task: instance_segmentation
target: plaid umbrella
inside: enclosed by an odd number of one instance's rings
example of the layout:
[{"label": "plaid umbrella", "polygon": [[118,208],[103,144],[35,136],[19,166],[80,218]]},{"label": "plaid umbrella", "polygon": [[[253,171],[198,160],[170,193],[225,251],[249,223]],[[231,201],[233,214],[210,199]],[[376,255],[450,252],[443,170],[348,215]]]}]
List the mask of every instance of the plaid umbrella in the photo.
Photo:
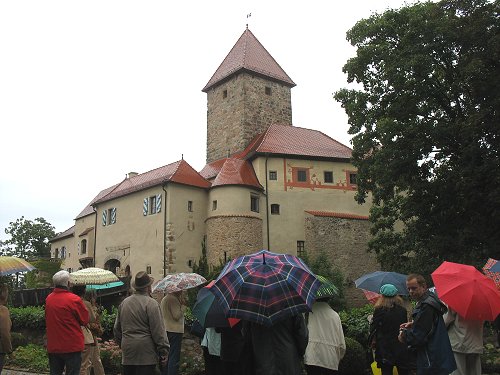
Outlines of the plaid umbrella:
[{"label": "plaid umbrella", "polygon": [[482,268],[485,275],[491,279],[492,279],[498,289],[500,289],[500,268],[497,272],[495,269],[500,266],[500,262],[494,259],[490,258],[489,258],[485,265]]},{"label": "plaid umbrella", "polygon": [[334,285],[332,281],[321,275],[316,275],[317,279],[321,282],[321,285],[316,294],[316,299],[328,297],[334,297],[338,296],[339,290],[338,292],[338,288]]},{"label": "plaid umbrella", "polygon": [[216,280],[213,286],[209,289],[219,301],[225,313],[226,317],[246,320],[269,326],[282,319],[307,311],[311,311],[311,307],[321,283],[300,258],[287,254],[277,254],[264,250],[256,253],[237,258],[227,264]]},{"label": "plaid umbrella", "polygon": [[196,273],[177,273],[168,275],[153,286],[152,292],[161,291],[168,293],[176,292],[196,287],[208,281],[202,276]]},{"label": "plaid umbrella", "polygon": [[210,293],[209,289],[213,286],[214,281],[211,281],[208,285],[200,289],[197,294],[197,298],[192,310],[192,314],[196,317],[199,322],[204,328],[211,327],[232,327],[238,323],[241,319],[230,318],[226,318],[223,310],[219,303],[215,298],[214,294]]},{"label": "plaid umbrella", "polygon": [[15,257],[7,256],[0,256],[0,276],[5,276],[13,274],[19,272],[31,271],[36,268],[23,259]]}]

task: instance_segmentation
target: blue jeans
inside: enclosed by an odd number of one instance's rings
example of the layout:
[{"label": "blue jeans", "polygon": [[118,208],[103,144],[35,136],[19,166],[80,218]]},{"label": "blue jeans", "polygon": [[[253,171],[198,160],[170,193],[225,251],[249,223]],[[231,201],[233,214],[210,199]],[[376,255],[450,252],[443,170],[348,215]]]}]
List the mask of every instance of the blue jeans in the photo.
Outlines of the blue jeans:
[{"label": "blue jeans", "polygon": [[181,348],[183,333],[167,332],[167,336],[170,344],[170,348],[168,356],[168,363],[166,367],[162,371],[162,375],[178,375],[179,371],[180,360]]},{"label": "blue jeans", "polygon": [[74,352],[72,353],[49,353],[48,355],[49,361],[50,375],[62,375],[65,367],[66,367],[65,375],[79,375],[80,371],[81,361],[81,352]]}]

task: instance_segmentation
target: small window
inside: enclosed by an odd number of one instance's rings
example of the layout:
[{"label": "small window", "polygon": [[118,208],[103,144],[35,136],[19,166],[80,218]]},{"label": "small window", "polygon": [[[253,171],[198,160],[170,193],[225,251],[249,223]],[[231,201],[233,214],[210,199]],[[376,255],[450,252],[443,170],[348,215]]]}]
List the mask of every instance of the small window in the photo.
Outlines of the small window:
[{"label": "small window", "polygon": [[188,201],[187,207],[188,211],[189,212],[193,212],[193,201]]},{"label": "small window", "polygon": [[217,200],[213,200],[212,203],[212,210],[217,210]]},{"label": "small window", "polygon": [[280,205],[278,204],[271,204],[271,214],[275,215],[279,215],[280,213]]},{"label": "small window", "polygon": [[277,171],[269,171],[269,180],[277,180]]},{"label": "small window", "polygon": [[155,214],[157,213],[156,196],[151,196],[149,199],[149,214]]},{"label": "small window", "polygon": [[55,259],[59,258],[59,250],[60,249],[56,248],[54,254],[54,258],[57,258]]},{"label": "small window", "polygon": [[357,185],[357,174],[355,173],[349,173],[349,184],[352,185]]},{"label": "small window", "polygon": [[324,182],[327,183],[333,183],[333,172],[331,171],[324,171]]},{"label": "small window", "polygon": [[227,94],[228,94],[227,90],[224,90],[223,93],[223,98],[227,98]]},{"label": "small window", "polygon": [[298,241],[297,242],[297,256],[299,257],[303,257],[305,254],[305,241],[300,240]]},{"label": "small window", "polygon": [[87,240],[85,239],[84,238],[81,242],[81,254],[86,254],[87,250]]},{"label": "small window", "polygon": [[300,182],[307,182],[307,171],[303,169],[299,169],[297,172],[297,181]]},{"label": "small window", "polygon": [[152,270],[151,266],[148,265],[146,268],[146,272],[147,274],[151,274],[152,272]]},{"label": "small window", "polygon": [[259,196],[251,194],[251,211],[254,212],[259,212]]},{"label": "small window", "polygon": [[66,257],[66,248],[63,246],[60,251],[60,257],[61,259],[65,259]]},{"label": "small window", "polygon": [[194,264],[194,260],[193,259],[189,259],[187,262],[188,267],[192,268]]},{"label": "small window", "polygon": [[70,274],[71,272],[72,274],[73,270],[72,268],[68,268],[67,270]]},{"label": "small window", "polygon": [[271,87],[266,86],[265,89],[265,94],[267,95],[271,95]]}]

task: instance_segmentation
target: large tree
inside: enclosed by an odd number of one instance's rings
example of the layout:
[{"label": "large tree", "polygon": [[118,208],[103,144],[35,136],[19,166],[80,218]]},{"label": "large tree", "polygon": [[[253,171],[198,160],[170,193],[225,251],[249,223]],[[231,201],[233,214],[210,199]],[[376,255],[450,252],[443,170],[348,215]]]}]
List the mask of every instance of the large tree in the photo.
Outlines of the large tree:
[{"label": "large tree", "polygon": [[383,268],[430,273],[444,260],[480,265],[489,257],[500,258],[500,30],[499,1],[473,0],[451,0],[449,1],[419,3],[360,20],[347,34],[347,38],[357,49],[356,56],[348,60],[343,69],[356,88],[341,89],[334,95],[347,112],[353,141],[353,162],[359,171],[357,201],[374,200],[370,215],[373,225],[370,249],[376,252]]},{"label": "large tree", "polygon": [[22,258],[26,258],[30,256],[41,257],[50,257],[50,249],[49,240],[55,236],[55,228],[43,218],[36,218],[32,221],[27,219],[23,216],[15,221],[9,223],[9,227],[4,232],[12,237],[3,243],[7,246],[2,249],[3,255],[14,255]]}]

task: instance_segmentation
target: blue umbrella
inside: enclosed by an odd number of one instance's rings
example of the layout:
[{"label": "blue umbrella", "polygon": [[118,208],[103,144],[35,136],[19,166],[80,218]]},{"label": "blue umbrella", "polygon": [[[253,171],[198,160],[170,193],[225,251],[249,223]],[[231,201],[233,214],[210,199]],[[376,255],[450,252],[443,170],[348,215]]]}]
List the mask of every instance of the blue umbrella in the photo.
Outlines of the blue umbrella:
[{"label": "blue umbrella", "polygon": [[118,282],[113,282],[105,284],[100,285],[96,285],[92,284],[91,285],[87,285],[86,288],[91,289],[99,290],[103,289],[107,289],[117,287],[124,285],[125,284],[121,281],[116,281]]},{"label": "blue umbrella", "polygon": [[492,272],[496,272],[500,273],[500,262],[497,261],[489,270]]},{"label": "blue umbrella", "polygon": [[377,293],[379,293],[382,285],[387,284],[393,284],[398,290],[398,294],[403,295],[409,295],[406,286],[406,281],[407,275],[402,274],[394,272],[378,271],[366,274],[355,280],[355,284],[357,288],[363,289]]}]

